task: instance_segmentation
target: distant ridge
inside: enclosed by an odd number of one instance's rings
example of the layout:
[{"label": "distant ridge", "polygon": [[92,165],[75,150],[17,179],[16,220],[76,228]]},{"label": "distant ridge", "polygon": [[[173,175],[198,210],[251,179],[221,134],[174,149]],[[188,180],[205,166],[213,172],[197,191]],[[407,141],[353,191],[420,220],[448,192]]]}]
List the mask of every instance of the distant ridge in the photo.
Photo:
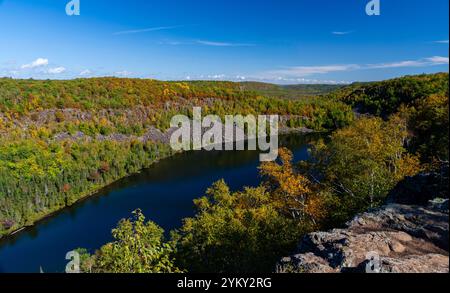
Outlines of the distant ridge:
[{"label": "distant ridge", "polygon": [[318,84],[306,84],[284,85],[278,85],[269,83],[257,82],[240,82],[241,87],[243,90],[254,91],[263,95],[273,97],[277,97],[291,99],[325,95],[330,93],[345,86],[342,85]]}]

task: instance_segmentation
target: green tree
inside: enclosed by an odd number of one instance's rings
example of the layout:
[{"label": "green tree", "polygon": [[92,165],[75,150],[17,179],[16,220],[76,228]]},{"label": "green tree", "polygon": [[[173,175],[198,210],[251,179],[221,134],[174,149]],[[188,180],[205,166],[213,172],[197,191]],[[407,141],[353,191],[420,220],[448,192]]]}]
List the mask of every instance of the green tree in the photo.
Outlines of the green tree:
[{"label": "green tree", "polygon": [[83,262],[82,266],[87,272],[102,273],[177,273],[182,271],[174,265],[173,250],[169,244],[164,242],[163,230],[153,222],[149,222],[145,223],[145,218],[140,210],[135,210],[133,219],[125,219],[120,221],[117,227],[112,232],[115,241],[105,245],[90,258],[82,258]]},{"label": "green tree", "polygon": [[394,116],[386,122],[379,118],[363,118],[356,121],[353,125],[337,131],[333,134],[329,144],[317,143],[312,150],[315,162],[314,167],[322,172],[321,183],[337,196],[340,207],[335,210],[345,217],[352,216],[356,213],[381,204],[390,190],[401,180],[406,176],[413,176],[421,169],[418,158],[407,153],[404,147],[408,134],[405,120],[398,116]]},{"label": "green tree", "polygon": [[271,272],[277,260],[284,255],[288,254],[294,249],[299,238],[304,232],[299,222],[288,218],[278,212],[273,203],[272,195],[263,187],[247,188],[239,192],[232,193],[223,180],[214,184],[207,192],[207,196],[195,201],[198,212],[194,218],[185,219],[182,228],[173,235],[173,239],[177,244],[177,259],[181,266],[186,268],[190,272],[226,272],[230,273]]},{"label": "green tree", "polygon": [[428,162],[434,160],[448,161],[449,157],[449,150],[448,146],[449,142],[449,100],[448,96],[440,95],[432,95],[426,98],[418,100],[409,110],[409,127],[413,134],[412,147],[413,151],[417,151],[421,156],[422,162]]}]

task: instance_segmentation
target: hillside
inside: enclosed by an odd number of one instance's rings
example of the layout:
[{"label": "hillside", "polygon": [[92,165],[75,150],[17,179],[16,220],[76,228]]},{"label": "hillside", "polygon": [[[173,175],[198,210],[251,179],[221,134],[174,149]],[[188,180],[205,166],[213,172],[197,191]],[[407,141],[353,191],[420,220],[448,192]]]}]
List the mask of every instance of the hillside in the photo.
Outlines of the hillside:
[{"label": "hillside", "polygon": [[342,101],[353,108],[356,113],[380,116],[385,120],[394,113],[407,118],[410,136],[407,142],[409,150],[420,154],[422,161],[439,160],[448,160],[448,132],[449,122],[448,117],[449,73],[439,73],[427,75],[407,76],[380,82],[356,83],[338,90],[328,95],[328,99]]},{"label": "hillside", "polygon": [[351,108],[341,102],[320,98],[313,98],[306,100],[289,100],[261,95],[253,91],[243,91],[237,83],[200,81],[192,82],[165,82],[153,80],[108,78],[68,80],[24,80],[0,79],[0,236],[27,225],[32,225],[35,221],[76,201],[125,176],[135,173],[157,161],[173,154],[167,143],[167,134],[171,118],[177,114],[185,114],[191,117],[194,105],[202,107],[203,115],[214,114],[221,116],[231,114],[278,114],[282,116],[281,127],[306,128],[318,131],[331,130],[348,124],[354,118]]},{"label": "hillside", "polygon": [[352,106],[362,113],[368,113],[378,115],[386,116],[396,112],[400,105],[410,106],[419,99],[433,95],[448,96],[449,84],[449,73],[438,73],[438,74],[407,76],[389,80],[377,82],[357,83],[344,87],[328,95],[330,98],[334,98],[342,101]]},{"label": "hillside", "polygon": [[262,95],[273,97],[277,97],[287,99],[294,99],[309,98],[328,94],[334,91],[343,87],[342,85],[315,84],[284,85],[278,85],[266,83],[254,82],[241,82],[240,85],[241,89],[252,91],[256,92]]}]

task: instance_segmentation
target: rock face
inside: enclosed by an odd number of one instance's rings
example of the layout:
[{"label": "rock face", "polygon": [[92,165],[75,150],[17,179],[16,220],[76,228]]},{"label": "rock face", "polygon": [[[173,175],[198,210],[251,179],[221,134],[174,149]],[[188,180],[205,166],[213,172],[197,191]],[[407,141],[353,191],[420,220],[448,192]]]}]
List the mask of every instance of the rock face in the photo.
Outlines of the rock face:
[{"label": "rock face", "polygon": [[426,207],[391,204],[377,210],[359,215],[349,222],[346,229],[336,229],[329,232],[318,232],[309,234],[301,241],[297,254],[282,259],[277,267],[277,272],[303,272],[307,273],[354,272],[443,273],[449,273],[449,233],[448,200],[443,201],[436,201]]}]

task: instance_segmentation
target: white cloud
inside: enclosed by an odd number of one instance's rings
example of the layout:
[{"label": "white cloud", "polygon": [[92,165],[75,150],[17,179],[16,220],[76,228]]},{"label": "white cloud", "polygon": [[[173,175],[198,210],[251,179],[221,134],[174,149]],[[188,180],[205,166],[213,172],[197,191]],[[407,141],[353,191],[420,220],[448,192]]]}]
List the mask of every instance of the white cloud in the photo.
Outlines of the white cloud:
[{"label": "white cloud", "polygon": [[281,80],[285,81],[288,80],[295,81],[308,76],[338,72],[361,70],[363,70],[397,68],[416,67],[422,67],[442,65],[449,65],[449,57],[435,56],[432,57],[415,60],[400,61],[387,63],[367,64],[349,64],[337,65],[315,66],[301,66],[291,67],[263,72],[257,77],[268,80]]},{"label": "white cloud", "polygon": [[423,66],[423,61],[417,60],[413,61],[404,61],[388,63],[372,64],[366,65],[366,68],[371,69],[375,69],[392,68],[411,67],[416,67]]},{"label": "white cloud", "polygon": [[184,27],[180,25],[176,26],[165,26],[148,28],[132,30],[120,31],[113,33],[113,35],[118,35],[133,34],[149,32],[165,30],[169,30],[181,27]]},{"label": "white cloud", "polygon": [[25,64],[21,66],[21,69],[31,69],[40,67],[45,66],[47,66],[49,64],[49,60],[44,58],[39,58],[34,61],[28,64]]},{"label": "white cloud", "polygon": [[410,67],[422,67],[429,66],[442,65],[449,64],[449,59],[448,57],[436,56],[432,56],[434,57],[425,58],[416,60],[404,61],[389,63],[378,64],[374,64],[366,65],[366,68],[371,69],[395,68]]},{"label": "white cloud", "polygon": [[50,74],[60,74],[65,72],[66,70],[66,68],[62,67],[54,67],[56,68],[51,68],[47,70],[47,73]]},{"label": "white cloud", "polygon": [[449,64],[449,57],[435,56],[428,58],[425,59],[428,61],[433,65],[442,65]]},{"label": "white cloud", "polygon": [[245,47],[254,46],[254,44],[240,43],[219,42],[214,41],[200,40],[195,41],[199,44],[207,46],[222,47]]},{"label": "white cloud", "polygon": [[435,41],[434,43],[445,44],[449,44],[449,40],[437,40],[439,41]]},{"label": "white cloud", "polygon": [[83,76],[90,75],[92,73],[91,70],[87,69],[82,71],[79,73],[79,76]]}]

